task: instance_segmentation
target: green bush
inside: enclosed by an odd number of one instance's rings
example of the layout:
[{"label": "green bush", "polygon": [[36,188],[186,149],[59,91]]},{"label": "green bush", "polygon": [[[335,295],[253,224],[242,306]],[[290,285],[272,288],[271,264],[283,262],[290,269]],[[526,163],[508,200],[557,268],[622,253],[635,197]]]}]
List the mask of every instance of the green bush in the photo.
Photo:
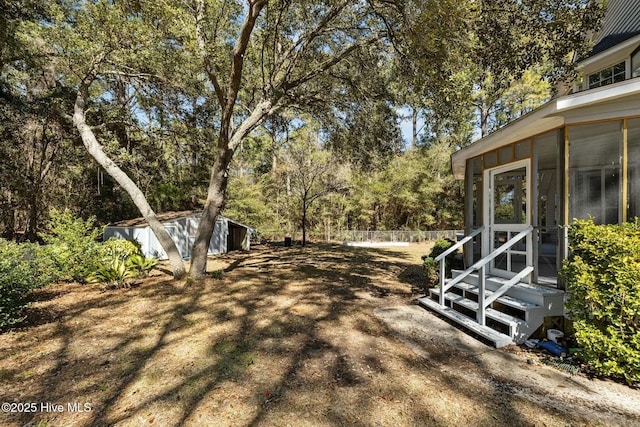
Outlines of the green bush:
[{"label": "green bush", "polygon": [[0,328],[21,322],[24,318],[24,311],[28,305],[29,293],[33,290],[49,283],[49,278],[45,275],[40,273],[40,268],[36,258],[36,246],[29,244],[17,244],[0,238]]},{"label": "green bush", "polygon": [[427,256],[423,258],[423,268],[426,278],[425,288],[425,292],[428,292],[428,288],[434,286],[438,280],[439,274],[439,263],[432,257]]},{"label": "green bush", "polygon": [[138,242],[114,238],[108,240],[100,245],[99,249],[100,259],[97,263],[96,267],[88,276],[87,281],[91,283],[102,283],[119,288],[127,285],[127,280],[132,278],[141,277],[148,277],[150,271],[157,266],[158,262],[155,258],[147,258],[143,256]]},{"label": "green bush", "polygon": [[[456,243],[450,239],[437,239],[431,251],[428,255],[422,257],[423,261],[423,266],[428,278],[435,274],[437,281],[437,276],[439,273],[439,262],[435,262],[435,258],[447,250]],[[464,269],[464,264],[462,254],[458,251],[446,257],[445,263],[445,275],[450,278],[452,269]],[[431,269],[435,268],[435,273],[432,273]],[[427,261],[430,257],[433,261]]]},{"label": "green bush", "polygon": [[452,246],[456,243],[455,242],[449,239],[438,239],[434,244],[434,245],[429,255],[429,257],[435,258],[447,250]]},{"label": "green bush", "polygon": [[40,235],[46,245],[38,252],[43,264],[48,266],[56,280],[84,282],[89,274],[97,268],[100,257],[98,238],[103,229],[94,227],[95,216],[85,220],[76,217],[68,210],[61,212],[54,209],[50,214],[51,218],[46,231]]},{"label": "green bush", "polygon": [[99,262],[98,266],[87,278],[88,283],[102,283],[119,288],[127,285],[127,280],[136,276],[135,272],[128,264],[127,260],[117,256],[113,256]]},{"label": "green bush", "polygon": [[604,375],[622,378],[631,384],[640,382],[640,221],[636,218],[633,222],[617,225],[595,225],[592,220],[577,220],[569,228],[571,256],[564,263],[561,274],[570,292],[570,298],[567,304],[568,313],[574,322],[576,342],[583,348],[582,357],[595,371]]},{"label": "green bush", "polygon": [[132,254],[127,260],[127,264],[129,268],[135,272],[137,277],[148,277],[149,273],[157,266],[158,262],[156,258],[147,258],[140,254]]},{"label": "green bush", "polygon": [[134,255],[142,255],[140,244],[135,239],[134,241],[115,238],[112,237],[100,245],[99,250],[100,259],[115,257],[118,257],[126,260],[127,259]]}]

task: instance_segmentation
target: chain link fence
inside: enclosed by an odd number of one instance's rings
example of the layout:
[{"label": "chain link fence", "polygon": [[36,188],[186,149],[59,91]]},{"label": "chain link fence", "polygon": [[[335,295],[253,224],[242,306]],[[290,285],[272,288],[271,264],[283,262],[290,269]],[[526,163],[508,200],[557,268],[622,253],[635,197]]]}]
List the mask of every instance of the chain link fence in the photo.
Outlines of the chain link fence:
[{"label": "chain link fence", "polygon": [[456,240],[461,232],[463,236],[463,230],[447,230],[425,231],[384,230],[371,231],[346,230],[342,231],[334,231],[329,238],[336,241],[361,242],[417,242],[432,241],[445,238]]}]

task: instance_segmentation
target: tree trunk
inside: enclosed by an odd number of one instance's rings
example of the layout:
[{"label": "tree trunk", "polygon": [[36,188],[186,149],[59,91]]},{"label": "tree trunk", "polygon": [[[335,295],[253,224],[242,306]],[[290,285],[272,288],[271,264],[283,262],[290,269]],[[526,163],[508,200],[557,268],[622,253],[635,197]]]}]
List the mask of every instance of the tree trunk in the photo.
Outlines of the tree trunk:
[{"label": "tree trunk", "polygon": [[74,108],[73,122],[80,134],[83,143],[89,153],[120,186],[128,193],[132,200],[151,228],[168,257],[171,265],[174,278],[179,279],[183,277],[186,272],[182,258],[173,240],[150,206],[141,190],[106,154],[91,129],[86,123],[85,112],[85,101],[88,85],[82,85],[78,92]]},{"label": "tree trunk", "polygon": [[195,279],[200,279],[205,278],[208,250],[215,226],[216,221],[222,209],[228,179],[226,170],[233,154],[220,147],[212,171],[209,186],[207,198],[197,232],[193,247],[190,274]]},{"label": "tree trunk", "polygon": [[29,197],[29,214],[27,227],[26,232],[24,238],[29,241],[34,242],[37,240],[37,231],[38,209],[39,200],[38,199],[38,194],[39,190],[34,184],[30,188],[31,193],[32,193]]},{"label": "tree trunk", "polygon": [[415,107],[413,108],[412,109],[412,147],[415,148],[417,147],[418,139],[417,119],[418,117],[418,111]]},{"label": "tree trunk", "polygon": [[271,153],[272,159],[271,172],[274,179],[276,174],[277,168],[277,161],[278,163],[277,154],[278,150],[277,133],[277,127],[274,121],[272,124],[271,141]]},{"label": "tree trunk", "polygon": [[14,203],[11,190],[8,190],[7,201],[8,208],[5,215],[6,215],[5,224],[6,222],[6,231],[4,237],[8,240],[13,240],[15,237],[15,208],[13,204]]},{"label": "tree trunk", "polygon": [[481,137],[487,136],[489,132],[488,128],[489,110],[489,106],[484,98],[481,102],[479,109],[480,109],[480,119]]},{"label": "tree trunk", "polygon": [[306,195],[303,199],[303,203],[302,222],[302,246],[306,246],[306,224],[307,208],[307,204]]}]

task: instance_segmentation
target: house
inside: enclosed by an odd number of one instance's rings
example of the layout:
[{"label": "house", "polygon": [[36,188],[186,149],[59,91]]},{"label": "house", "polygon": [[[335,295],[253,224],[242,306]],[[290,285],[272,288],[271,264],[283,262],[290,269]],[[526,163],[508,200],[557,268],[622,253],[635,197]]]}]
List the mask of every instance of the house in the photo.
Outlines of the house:
[{"label": "house", "polygon": [[420,304],[454,320],[499,346],[521,342],[555,318],[560,324],[564,311],[564,290],[557,273],[568,253],[567,225],[575,218],[586,219],[591,216],[598,224],[621,223],[640,214],[640,8],[632,0],[610,0],[600,33],[595,36],[593,52],[576,65],[581,76],[574,84],[570,94],[558,96],[534,111],[453,154],[452,166],[455,177],[464,181],[466,237],[463,241],[467,270],[454,273],[454,277],[420,300]]},{"label": "house", "polygon": [[[140,243],[143,254],[147,257],[155,257],[161,260],[167,259],[167,255],[161,246],[155,234],[144,218],[136,218],[115,223],[106,228],[104,234],[104,241],[112,237],[130,240],[136,240]],[[191,253],[197,230],[201,216],[201,212],[187,211],[181,212],[169,212],[157,215],[174,241],[183,259],[187,260],[191,258]],[[247,226],[220,215],[217,219],[208,250],[209,255],[224,253],[234,250],[250,250],[250,238],[254,230]]]}]

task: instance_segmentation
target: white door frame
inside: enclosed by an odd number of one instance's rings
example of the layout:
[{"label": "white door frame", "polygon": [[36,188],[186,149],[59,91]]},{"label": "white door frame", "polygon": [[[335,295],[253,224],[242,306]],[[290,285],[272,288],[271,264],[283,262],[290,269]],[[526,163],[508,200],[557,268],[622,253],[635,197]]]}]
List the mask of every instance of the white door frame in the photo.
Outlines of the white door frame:
[{"label": "white door frame", "polygon": [[[482,255],[484,257],[490,254],[495,248],[495,244],[494,233],[499,231],[503,232],[507,232],[509,237],[511,237],[531,225],[532,218],[531,217],[532,208],[531,193],[531,159],[524,159],[492,168],[484,171],[483,182],[485,200],[483,211],[483,222],[486,226],[483,234]],[[526,199],[526,219],[525,223],[517,224],[495,224],[494,216],[495,212],[493,192],[494,188],[494,180],[495,176],[511,170],[519,169],[525,167],[526,175],[526,185],[525,189]],[[529,233],[526,238],[526,253],[509,249],[506,253],[509,261],[510,259],[510,254],[526,254],[526,265],[533,265],[533,258],[532,233]],[[490,274],[497,276],[509,278],[515,276],[518,272],[509,271],[496,268],[493,261],[488,265]],[[510,269],[510,262],[508,262],[508,269]]]}]

